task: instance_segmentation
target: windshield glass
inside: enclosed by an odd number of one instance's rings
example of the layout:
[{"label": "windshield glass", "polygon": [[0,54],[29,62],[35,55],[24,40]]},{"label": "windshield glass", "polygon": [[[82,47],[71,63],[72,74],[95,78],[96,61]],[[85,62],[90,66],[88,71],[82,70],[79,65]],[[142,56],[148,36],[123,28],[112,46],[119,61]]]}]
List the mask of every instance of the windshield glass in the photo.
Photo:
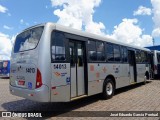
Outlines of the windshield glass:
[{"label": "windshield glass", "polygon": [[32,29],[30,29],[22,33],[17,36],[15,41],[14,50],[15,53],[28,50],[34,49],[37,45],[41,37],[44,27],[42,25],[41,27],[37,27]]}]

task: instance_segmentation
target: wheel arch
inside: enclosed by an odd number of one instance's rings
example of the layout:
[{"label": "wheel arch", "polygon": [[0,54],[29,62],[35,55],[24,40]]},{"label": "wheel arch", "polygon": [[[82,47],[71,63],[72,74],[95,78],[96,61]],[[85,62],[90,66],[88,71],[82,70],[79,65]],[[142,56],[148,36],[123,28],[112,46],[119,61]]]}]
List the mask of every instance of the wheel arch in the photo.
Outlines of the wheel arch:
[{"label": "wheel arch", "polygon": [[[111,79],[113,81],[115,89],[116,89],[116,83],[115,78],[112,74],[108,74],[110,75],[107,75],[104,81],[108,80],[106,79]],[[103,86],[104,88],[104,85]]]}]

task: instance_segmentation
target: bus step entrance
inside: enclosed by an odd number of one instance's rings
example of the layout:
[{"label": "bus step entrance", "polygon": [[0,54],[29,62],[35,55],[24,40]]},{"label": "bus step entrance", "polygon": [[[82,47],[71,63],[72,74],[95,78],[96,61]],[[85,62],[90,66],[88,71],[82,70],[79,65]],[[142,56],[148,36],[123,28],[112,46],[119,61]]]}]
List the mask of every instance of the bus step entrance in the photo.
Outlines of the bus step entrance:
[{"label": "bus step entrance", "polygon": [[79,96],[71,98],[71,101],[77,100],[81,98],[87,97],[87,95],[83,95]]}]

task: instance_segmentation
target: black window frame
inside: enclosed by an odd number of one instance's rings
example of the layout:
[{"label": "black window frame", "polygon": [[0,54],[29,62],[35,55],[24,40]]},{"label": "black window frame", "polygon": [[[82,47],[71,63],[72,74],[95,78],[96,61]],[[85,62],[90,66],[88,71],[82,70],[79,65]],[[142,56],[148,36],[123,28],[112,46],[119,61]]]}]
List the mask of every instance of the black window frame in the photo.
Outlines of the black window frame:
[{"label": "black window frame", "polygon": [[[87,41],[87,48],[88,48],[87,53],[88,54],[88,59],[90,62],[97,62],[97,53],[96,53],[96,41],[92,39],[88,39],[88,41]],[[94,44],[91,45],[89,42],[94,42]],[[95,54],[96,56],[91,56],[91,54]],[[94,45],[94,48],[92,48],[93,46]],[[92,51],[93,53],[90,52]],[[90,54],[91,53],[91,54]]]},{"label": "black window frame", "polygon": [[[141,51],[141,58],[142,62],[141,60],[142,63],[147,63],[148,60],[146,59],[148,58],[147,54],[148,56],[147,51]],[[143,54],[142,55],[142,53],[143,53]],[[144,55],[144,56],[143,57],[143,55]]]},{"label": "black window frame", "polygon": [[140,64],[141,62],[142,64],[141,52],[142,51],[137,49],[135,54],[136,58],[136,63]]},{"label": "black window frame", "polygon": [[[105,58],[105,43],[103,41],[96,41],[96,53],[97,53],[97,61],[104,62],[106,61],[106,58]],[[101,59],[103,59],[103,60],[100,60],[98,59],[98,52],[101,52],[101,56],[100,57],[101,57]],[[103,47],[102,50],[98,50],[99,45],[103,44]],[[98,45],[98,44],[100,44]]]},{"label": "black window frame", "polygon": [[[115,62],[119,62],[117,63],[121,62],[121,56],[120,45],[114,44],[113,50],[114,58],[114,62]],[[118,47],[119,51],[118,49],[119,55],[119,60],[117,61],[116,60],[115,54],[118,54],[114,52],[118,52],[114,50],[116,49],[114,48]]]},{"label": "black window frame", "polygon": [[[51,62],[54,63],[52,62],[56,63],[55,62],[59,63],[63,63],[61,62],[66,63],[67,61],[67,57],[68,59],[67,54],[67,46],[68,48],[67,44],[67,40],[65,36],[65,33],[60,31],[54,30],[51,32],[51,37],[50,41],[51,45],[50,43],[50,48],[51,52],[50,50],[51,55],[50,53],[51,57]],[[59,60],[53,59],[52,54],[53,54],[52,51],[52,47],[54,43],[54,40],[56,35],[54,34],[61,34],[65,37],[63,37],[64,42],[63,40],[64,49],[65,53],[63,54],[57,54],[60,55],[64,55],[64,60]],[[56,55],[56,47],[55,49],[55,57]]]},{"label": "black window frame", "polygon": [[[105,52],[106,53],[106,60],[107,62],[112,63],[113,62],[113,63],[122,63],[122,55],[121,55],[121,45],[118,45],[118,44],[108,43],[108,42],[106,42],[106,51]],[[117,54],[117,53],[115,53],[115,47],[118,47],[119,51],[118,53],[119,54],[119,60],[117,61],[115,56],[115,54]],[[112,60],[109,60],[109,56],[111,55],[112,57],[111,58]],[[109,47],[111,47],[109,48]],[[108,51],[110,51],[108,52]],[[110,49],[111,48],[111,49]]]},{"label": "black window frame", "polygon": [[[128,63],[128,50],[126,46],[121,46],[120,51],[121,49],[121,62],[124,63]],[[122,50],[123,50],[123,51],[122,52]],[[125,55],[126,55],[126,56],[125,57]]]},{"label": "black window frame", "polygon": [[[106,60],[107,62],[114,62],[114,48],[112,43],[106,43],[106,50],[105,50],[105,53],[106,53]],[[108,57],[109,57],[109,55],[112,55],[112,58],[113,60],[108,60],[109,59]],[[109,49],[109,46],[112,47],[112,49]],[[112,50],[111,52],[110,50]],[[108,49],[109,49],[109,50]],[[108,51],[109,51],[109,52]]]},{"label": "black window frame", "polygon": [[[88,60],[91,62],[106,62],[106,60],[105,55],[106,57],[105,50],[105,42],[103,41],[92,39],[88,39],[87,44],[87,46],[88,50],[87,48]],[[104,57],[104,60],[102,60],[98,59],[98,52],[101,52],[102,54],[101,58],[102,57]],[[98,50],[98,45],[101,45],[99,44],[103,44],[103,47],[101,51]],[[96,58],[92,59],[91,58],[90,54],[91,56],[90,52],[93,51],[95,55],[96,56],[92,56]],[[94,42],[94,44],[89,44],[89,42]],[[91,47],[95,46],[94,47],[94,48]]]}]

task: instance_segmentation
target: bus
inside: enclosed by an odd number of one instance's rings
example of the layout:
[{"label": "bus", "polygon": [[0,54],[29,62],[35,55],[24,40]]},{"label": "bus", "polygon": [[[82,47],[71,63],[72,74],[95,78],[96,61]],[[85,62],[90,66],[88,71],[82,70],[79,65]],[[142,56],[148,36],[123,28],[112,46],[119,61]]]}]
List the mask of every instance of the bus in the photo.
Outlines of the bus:
[{"label": "bus", "polygon": [[42,102],[67,102],[75,100],[89,96],[101,93],[104,99],[111,98],[114,94],[115,89],[120,88],[138,83],[145,83],[148,78],[149,80],[149,63],[147,58],[150,51],[149,49],[134,46],[116,41],[105,37],[77,30],[54,23],[48,22],[49,23],[40,24],[26,29],[17,35],[12,51],[11,58],[11,63],[10,84],[9,86],[11,94],[25,98],[35,101]]},{"label": "bus", "polygon": [[150,61],[151,65],[151,72],[150,72],[153,77],[151,78],[156,78],[160,77],[160,46],[158,45],[156,46],[150,46],[145,48],[152,50],[151,51],[151,56],[150,60],[152,61]]},{"label": "bus", "polygon": [[0,60],[0,77],[9,77],[10,69],[10,60]]},{"label": "bus", "polygon": [[160,77],[160,51],[155,50],[151,51],[153,52],[153,65],[154,66],[153,69],[154,67],[153,72],[155,78]]}]

